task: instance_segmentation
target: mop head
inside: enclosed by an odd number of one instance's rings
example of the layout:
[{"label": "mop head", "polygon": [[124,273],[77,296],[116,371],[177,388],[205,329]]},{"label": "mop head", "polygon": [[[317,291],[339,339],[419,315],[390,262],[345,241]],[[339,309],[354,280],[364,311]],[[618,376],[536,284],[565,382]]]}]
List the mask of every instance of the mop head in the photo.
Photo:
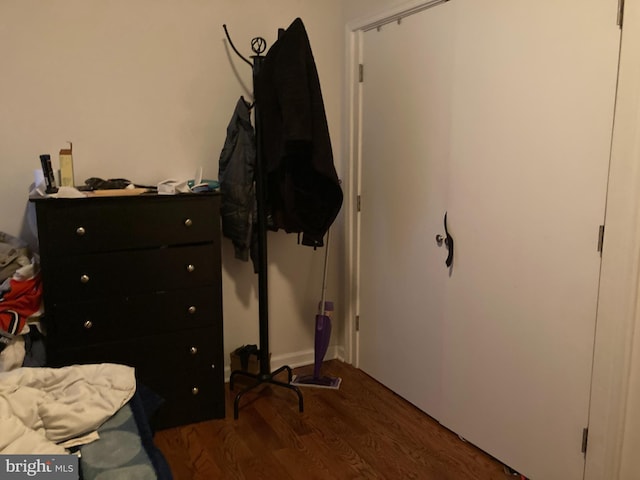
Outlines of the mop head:
[{"label": "mop head", "polygon": [[315,377],[312,375],[306,375],[302,376],[294,375],[290,384],[295,386],[304,387],[324,388],[331,389],[339,389],[342,379],[339,377],[331,377],[325,376]]}]

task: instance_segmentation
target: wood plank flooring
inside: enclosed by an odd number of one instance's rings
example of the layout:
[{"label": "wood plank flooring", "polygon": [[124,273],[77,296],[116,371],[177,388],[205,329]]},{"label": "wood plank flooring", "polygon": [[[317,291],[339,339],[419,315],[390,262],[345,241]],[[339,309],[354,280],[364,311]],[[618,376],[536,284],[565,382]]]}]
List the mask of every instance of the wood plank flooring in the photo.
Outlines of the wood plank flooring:
[{"label": "wood plank flooring", "polygon": [[[300,479],[337,480],[358,479],[493,480],[515,479],[505,473],[501,464],[454,434],[359,370],[336,360],[324,363],[323,374],[342,377],[343,381],[338,390],[303,387],[305,413],[299,413],[296,393],[283,388],[265,385],[243,397],[238,420],[233,420],[233,399],[242,386],[237,384],[234,392],[230,392],[227,384],[227,419],[209,421],[161,431],[156,434],[155,441],[166,457],[173,471],[175,480],[212,480],[216,479],[277,480]],[[310,368],[304,367],[295,373],[310,373]]]}]

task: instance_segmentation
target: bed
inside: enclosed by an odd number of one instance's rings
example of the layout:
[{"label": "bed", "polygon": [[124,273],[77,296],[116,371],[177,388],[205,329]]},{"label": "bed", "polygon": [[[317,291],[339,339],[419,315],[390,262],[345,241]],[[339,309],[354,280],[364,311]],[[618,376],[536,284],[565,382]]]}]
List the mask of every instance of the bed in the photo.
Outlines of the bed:
[{"label": "bed", "polygon": [[38,368],[22,367],[0,374],[0,454],[35,455],[77,455],[81,480],[149,479],[172,480],[171,471],[160,451],[155,447],[149,419],[161,401],[155,394],[136,382],[134,368],[113,364],[92,364],[53,368]]}]

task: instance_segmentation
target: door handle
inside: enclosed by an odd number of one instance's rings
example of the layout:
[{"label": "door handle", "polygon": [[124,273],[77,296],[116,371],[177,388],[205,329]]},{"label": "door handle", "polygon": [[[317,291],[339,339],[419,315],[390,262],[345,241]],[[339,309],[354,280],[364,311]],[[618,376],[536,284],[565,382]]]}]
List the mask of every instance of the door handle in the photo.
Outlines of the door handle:
[{"label": "door handle", "polygon": [[444,219],[444,225],[445,235],[444,242],[448,249],[448,255],[445,263],[447,267],[451,267],[453,263],[454,255],[454,241],[448,230],[447,223],[447,212],[445,212]]},{"label": "door handle", "polygon": [[454,243],[453,238],[450,234],[448,230],[447,223],[447,213],[445,212],[444,220],[444,224],[445,236],[438,234],[434,237],[438,246],[442,246],[443,242],[447,247],[448,251],[448,255],[445,263],[447,267],[451,267],[453,262],[454,248]]}]

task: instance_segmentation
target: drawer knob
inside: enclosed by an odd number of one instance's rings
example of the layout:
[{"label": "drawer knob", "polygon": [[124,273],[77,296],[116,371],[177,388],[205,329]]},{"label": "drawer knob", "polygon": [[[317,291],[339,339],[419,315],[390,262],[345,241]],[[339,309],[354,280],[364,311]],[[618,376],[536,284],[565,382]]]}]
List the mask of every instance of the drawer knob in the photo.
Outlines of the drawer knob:
[{"label": "drawer knob", "polygon": [[187,227],[191,227],[193,225],[193,221],[189,218],[188,218],[184,221],[184,225]]},{"label": "drawer knob", "polygon": [[80,276],[80,279],[81,283],[86,284],[89,282],[90,278],[88,275],[84,274]]},{"label": "drawer knob", "polygon": [[78,227],[76,230],[76,234],[79,236],[81,236],[85,235],[86,231],[84,227]]},{"label": "drawer knob", "polygon": [[192,355],[193,355],[197,354],[198,350],[197,347],[193,346],[192,345],[189,350]]},{"label": "drawer knob", "polygon": [[191,314],[195,314],[197,310],[195,306],[190,306],[188,309],[188,313]]},{"label": "drawer knob", "polygon": [[187,272],[191,273],[195,271],[195,266],[193,264],[189,264],[186,269],[187,269]]},{"label": "drawer knob", "polygon": [[199,394],[199,388],[197,387],[193,387],[191,390],[192,395],[194,395],[194,396]]},{"label": "drawer knob", "polygon": [[92,321],[88,320],[86,321],[85,321],[83,325],[85,329],[91,329],[93,325]]}]

